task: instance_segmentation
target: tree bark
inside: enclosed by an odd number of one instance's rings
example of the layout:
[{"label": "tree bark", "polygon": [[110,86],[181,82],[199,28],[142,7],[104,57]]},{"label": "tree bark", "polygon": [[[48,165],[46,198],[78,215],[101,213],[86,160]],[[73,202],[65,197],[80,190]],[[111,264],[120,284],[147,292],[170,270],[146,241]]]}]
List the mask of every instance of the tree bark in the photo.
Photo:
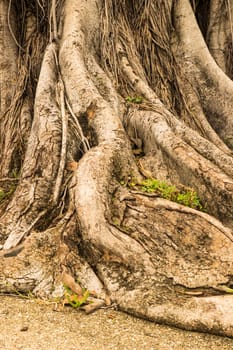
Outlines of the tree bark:
[{"label": "tree bark", "polygon": [[[153,321],[177,326],[186,329],[202,331],[233,337],[232,306],[232,286],[233,249],[232,219],[233,176],[232,139],[233,131],[231,113],[233,87],[229,70],[231,63],[220,51],[225,44],[221,41],[216,56],[213,52],[218,28],[222,28],[223,19],[220,15],[216,25],[212,17],[220,3],[214,2],[203,9],[211,19],[206,23],[200,23],[202,9],[186,0],[168,1],[116,2],[112,0],[65,1],[35,1],[30,7],[27,1],[13,1],[1,3],[0,29],[2,33],[0,71],[1,112],[0,169],[0,290],[4,293],[13,292],[32,293],[40,297],[63,297],[67,286],[80,297],[86,288],[91,294],[84,309],[89,312],[105,304],[113,303],[122,310]],[[145,177],[151,181],[159,180],[176,187],[175,192],[184,195],[184,191],[197,192],[206,212],[163,198],[162,191],[145,191]],[[22,33],[16,26],[18,20],[22,21]],[[232,15],[228,12],[228,36]]]}]

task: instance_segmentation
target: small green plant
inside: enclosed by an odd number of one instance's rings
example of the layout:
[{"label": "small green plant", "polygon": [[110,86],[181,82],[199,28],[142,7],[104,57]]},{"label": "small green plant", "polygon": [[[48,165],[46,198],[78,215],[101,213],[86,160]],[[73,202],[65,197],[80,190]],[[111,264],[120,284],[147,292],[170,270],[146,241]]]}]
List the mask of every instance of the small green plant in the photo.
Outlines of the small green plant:
[{"label": "small green plant", "polygon": [[127,102],[137,104],[141,104],[143,102],[143,98],[140,96],[136,96],[134,97],[128,96],[126,99]]},{"label": "small green plant", "polygon": [[143,181],[142,181],[138,184],[141,189],[143,192],[152,193],[156,193],[163,198],[167,199],[192,208],[197,210],[204,211],[205,211],[205,209],[202,204],[197,194],[194,190],[183,191],[179,191],[175,186],[167,184],[165,181],[161,181],[157,179],[149,178]]},{"label": "small green plant", "polygon": [[188,192],[178,193],[176,197],[176,202],[192,208],[197,209],[203,211],[204,209],[196,192],[194,191],[186,191]]},{"label": "small green plant", "polygon": [[67,304],[73,307],[74,308],[78,308],[84,304],[88,303],[87,302],[88,296],[89,298],[90,292],[87,290],[83,290],[83,294],[81,295],[79,295],[72,291],[68,286],[64,285],[65,290],[63,302],[64,305]]},{"label": "small green plant", "polygon": [[156,192],[156,191],[163,195],[162,196],[162,197],[167,199],[172,200],[175,195],[177,191],[176,187],[168,185],[166,182],[155,179],[151,178],[153,179],[147,179],[143,181],[140,183],[142,191],[150,193]]}]

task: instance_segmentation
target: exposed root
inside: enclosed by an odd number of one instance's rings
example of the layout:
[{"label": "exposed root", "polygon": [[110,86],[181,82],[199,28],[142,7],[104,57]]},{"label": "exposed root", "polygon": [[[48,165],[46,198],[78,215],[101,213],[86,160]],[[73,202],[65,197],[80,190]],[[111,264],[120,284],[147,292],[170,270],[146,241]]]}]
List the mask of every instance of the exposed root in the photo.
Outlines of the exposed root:
[{"label": "exposed root", "polygon": [[[202,36],[190,4],[188,0],[179,0],[174,8],[175,24],[177,39],[177,49],[175,49],[176,56],[179,60],[187,77],[190,77],[191,83],[198,90],[203,108],[205,110],[211,124],[225,143],[231,147],[232,147],[232,130],[233,130],[231,114],[233,83],[220,68],[209,53],[207,46]],[[178,47],[182,47],[182,52]]]},{"label": "exposed root", "polygon": [[[137,111],[137,113],[131,113],[127,118],[128,132],[134,136],[135,132],[138,137],[143,140],[144,148],[145,153],[155,151],[160,148],[164,154],[164,161],[169,163],[169,165],[173,164],[173,169],[176,173],[179,182],[187,186],[193,187],[197,191],[204,202],[207,202],[207,210],[214,215],[231,225],[232,215],[232,179],[223,173],[220,169],[198,153],[178,136],[172,130],[163,114],[157,112],[143,111]],[[224,206],[221,204],[224,197]],[[215,200],[213,204],[213,197]]]},{"label": "exposed root", "polygon": [[[157,323],[170,325],[184,329],[194,331],[204,332],[231,337],[233,333],[231,317],[230,317],[232,309],[232,296],[228,295],[225,295],[200,298],[194,297],[186,299],[183,296],[177,297],[175,302],[169,302],[159,305],[153,306],[153,296],[149,287],[149,292],[146,296],[140,289],[135,293],[130,292],[126,293],[123,291],[118,296],[118,301],[121,297],[121,310],[128,312],[133,312],[139,317],[146,318]],[[165,291],[161,291],[162,294]]]},{"label": "exposed root", "polygon": [[[40,233],[34,232],[18,247],[2,251],[0,269],[1,277],[0,282],[1,292],[7,293],[11,292],[32,293],[37,296],[45,298],[58,297],[62,297],[64,292],[64,284],[69,285],[66,280],[73,275],[83,287],[87,288],[91,291],[95,291],[97,296],[104,298],[105,294],[100,281],[85,261],[80,258],[75,248],[75,244],[77,244],[77,237],[75,233],[75,225],[74,216],[70,216],[69,212],[60,223],[55,227]],[[65,230],[68,230],[68,235]]]},{"label": "exposed root", "polygon": [[[146,104],[145,109],[149,109],[162,111],[171,121],[174,120],[173,124],[177,124],[181,126],[183,124],[177,120],[178,118],[167,109],[162,103],[158,97],[155,93],[143,79],[136,75],[131,65],[129,59],[125,55],[125,53],[121,46],[118,46],[118,54],[122,58],[120,62],[123,73],[128,77],[128,79],[134,87],[135,91],[139,94],[145,97]],[[202,113],[195,113],[195,128],[191,129],[193,134],[197,137],[200,138],[198,134],[197,135],[195,131],[204,137],[223,151],[230,154],[230,151],[223,141],[219,138],[218,134],[214,131],[205,117],[203,117]],[[193,113],[190,112],[189,118],[193,116]],[[189,128],[190,123],[191,122],[187,122],[188,126]]]},{"label": "exposed root", "polygon": [[60,80],[58,83],[58,94],[60,98],[61,118],[62,131],[61,142],[61,150],[60,161],[56,180],[54,188],[53,201],[55,206],[57,203],[59,198],[61,187],[62,182],[64,174],[66,163],[67,148],[68,140],[67,142],[68,136],[68,116],[65,109],[65,95],[63,82]]},{"label": "exposed root", "polygon": [[[60,154],[60,144],[61,140],[60,131],[59,111],[54,98],[54,85],[56,82],[56,76],[53,56],[54,44],[51,44],[48,48],[43,62],[42,71],[37,89],[37,93],[35,107],[35,115],[25,158],[24,166],[22,169],[21,178],[13,199],[1,221],[1,237],[8,237],[5,243],[5,249],[9,249],[19,243],[19,238],[28,233],[29,226],[32,230],[31,222],[37,222],[39,217],[46,212],[53,206],[51,193],[58,169]],[[46,176],[42,175],[46,172]],[[45,203],[45,197],[47,202]]]},{"label": "exposed root", "polygon": [[[84,1],[66,0],[63,7],[63,1],[35,2],[42,22],[29,23],[20,44],[27,51],[32,46],[34,29],[44,23],[42,16],[50,23],[43,32],[43,38],[50,41],[43,60],[36,92],[32,128],[29,121],[33,109],[26,98],[23,110],[21,96],[17,95],[12,106],[21,112],[21,125],[25,135],[30,134],[17,188],[12,199],[0,221],[1,237],[0,264],[0,290],[4,292],[31,292],[41,297],[63,296],[65,283],[76,294],[81,295],[83,287],[96,296],[94,303],[84,307],[89,312],[112,300],[121,309],[138,316],[188,329],[203,330],[233,337],[233,322],[229,316],[230,298],[222,295],[232,290],[233,242],[232,229],[233,166],[232,153],[209,124],[199,102],[204,102],[204,111],[208,106],[202,78],[200,90],[203,94],[200,101],[191,83],[186,94],[183,90],[185,79],[179,79],[179,68],[171,51],[172,17],[172,2],[161,1],[161,17],[157,16],[159,3],[150,0],[139,3],[104,1],[102,16],[104,33],[100,35],[100,8],[103,2],[92,0]],[[140,160],[141,166],[151,159],[150,168],[140,172],[145,175],[150,172],[153,177],[166,178],[172,183],[194,188],[207,204],[207,210],[218,218],[154,196],[146,196],[141,192],[131,190],[133,182],[142,178],[131,148],[133,142],[145,154]],[[193,65],[196,57],[199,77],[210,68],[203,66],[203,55],[207,46],[196,56],[196,51],[202,43],[190,46],[183,25],[190,18],[196,37],[200,35],[188,1],[178,0],[174,5],[183,16],[174,15],[179,40],[183,42]],[[221,94],[233,86],[210,60],[216,74],[213,78],[213,92],[216,87],[216,76],[223,77],[227,84],[226,89],[220,81]],[[28,70],[22,77],[22,92],[28,92],[28,98],[33,96],[33,85],[28,84]],[[138,105],[123,103],[128,94],[140,96]],[[14,139],[16,114],[12,118],[9,140]],[[224,117],[230,127],[226,106]],[[189,113],[197,100],[198,106]],[[191,103],[186,102],[189,94],[192,99]],[[13,153],[8,158],[8,165],[13,157]],[[227,101],[232,101],[228,92]],[[5,125],[1,116],[1,127]]]},{"label": "exposed root", "polygon": [[[231,297],[225,296],[215,296],[222,292],[216,292],[216,286],[231,285],[232,281],[231,269],[232,265],[232,233],[206,214],[200,213],[192,209],[183,207],[175,203],[170,203],[162,199],[149,199],[141,195],[136,195],[135,201],[126,200],[126,207],[121,225],[126,234],[137,241],[151,257],[155,272],[144,271],[137,263],[137,267],[129,269],[114,261],[102,261],[97,265],[98,273],[111,296],[112,300],[123,310],[154,321],[183,327],[187,329],[203,331],[232,336],[232,323],[227,313],[221,312],[221,304],[225,310],[225,302],[230,303]],[[221,326],[217,327],[220,321]],[[198,293],[199,297],[194,297]]]}]

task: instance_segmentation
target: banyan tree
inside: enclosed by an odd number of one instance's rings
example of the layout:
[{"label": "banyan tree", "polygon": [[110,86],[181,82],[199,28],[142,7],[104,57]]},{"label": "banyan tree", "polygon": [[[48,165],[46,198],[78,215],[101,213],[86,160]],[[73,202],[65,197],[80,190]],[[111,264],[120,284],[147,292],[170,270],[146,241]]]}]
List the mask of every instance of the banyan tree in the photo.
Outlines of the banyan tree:
[{"label": "banyan tree", "polygon": [[65,286],[82,298],[84,290],[89,292],[85,308],[90,311],[101,305],[114,303],[119,309],[150,320],[183,328],[233,336],[233,234],[233,45],[233,0],[0,0],[0,264],[0,292],[5,293],[18,291],[48,298],[62,297]]}]

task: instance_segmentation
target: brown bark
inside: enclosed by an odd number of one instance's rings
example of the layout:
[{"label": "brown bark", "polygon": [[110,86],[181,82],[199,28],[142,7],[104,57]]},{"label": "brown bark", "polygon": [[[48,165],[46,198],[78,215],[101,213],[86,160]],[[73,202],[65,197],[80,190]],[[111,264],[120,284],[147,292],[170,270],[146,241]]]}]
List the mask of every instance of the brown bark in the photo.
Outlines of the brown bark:
[{"label": "brown bark", "polygon": [[[231,308],[232,277],[233,255],[232,215],[233,177],[231,99],[232,82],[215,63],[202,36],[189,1],[162,1],[160,18],[154,16],[161,4],[152,0],[133,5],[129,2],[100,1],[69,1],[61,2],[49,1],[43,5],[37,2],[29,9],[26,1],[23,8],[13,0],[11,9],[5,1],[0,21],[7,28],[7,17],[10,11],[13,23],[17,23],[17,16],[28,19],[23,25],[25,35],[14,38],[5,28],[6,38],[0,42],[1,47],[15,48],[9,55],[9,70],[4,69],[5,55],[0,78],[1,97],[7,105],[6,95],[12,92],[6,83],[8,74],[12,79],[18,68],[24,78],[16,98],[12,94],[9,106],[3,105],[0,118],[2,134],[1,143],[1,192],[4,199],[0,203],[0,291],[5,292],[31,292],[40,297],[64,296],[64,284],[80,295],[83,287],[91,292],[91,302],[86,308],[87,313],[112,301],[121,309],[138,316],[188,329],[204,331],[233,337],[233,324],[229,314]],[[204,204],[208,214],[162,198],[161,192],[147,193],[142,191],[142,180],[146,177],[153,177],[177,186],[181,191],[188,188],[196,191]],[[39,40],[47,45],[42,59],[41,53],[34,57]],[[27,57],[27,75],[22,74],[22,57]],[[37,81],[35,72],[39,65],[41,70]],[[19,121],[19,131],[10,117]],[[10,139],[16,141],[8,151]],[[27,16],[20,16],[20,12],[26,9]],[[177,52],[176,43],[182,46]],[[17,58],[20,67],[14,66]],[[12,177],[15,164],[17,172]],[[21,142],[22,134],[27,139]],[[20,144],[20,152],[15,152]]]}]

